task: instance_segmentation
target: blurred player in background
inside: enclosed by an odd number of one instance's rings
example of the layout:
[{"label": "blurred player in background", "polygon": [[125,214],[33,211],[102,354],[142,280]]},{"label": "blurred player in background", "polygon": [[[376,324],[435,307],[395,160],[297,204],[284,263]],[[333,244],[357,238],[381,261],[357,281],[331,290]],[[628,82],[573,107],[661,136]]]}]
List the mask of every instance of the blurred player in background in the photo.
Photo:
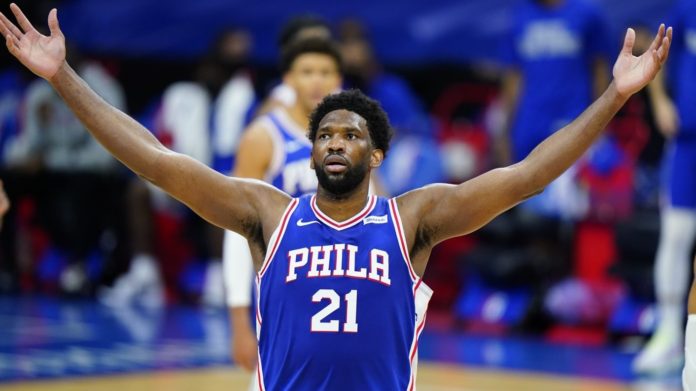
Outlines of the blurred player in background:
[{"label": "blurred player in background", "polygon": [[[503,164],[522,160],[544,139],[576,117],[590,102],[604,91],[609,80],[607,27],[598,7],[586,0],[526,0],[516,9],[511,35],[506,41],[503,60],[509,65],[503,81],[503,96],[506,113],[507,138],[502,139],[501,159]],[[558,91],[563,91],[563,99],[558,99]]]},{"label": "blurred player in background", "polygon": [[684,303],[688,287],[689,261],[696,232],[696,2],[691,0],[679,0],[673,10],[670,21],[675,28],[674,43],[674,63],[669,67],[673,100],[667,92],[664,71],[649,85],[650,101],[658,128],[669,141],[664,156],[663,198],[661,204],[661,230],[655,265],[655,283],[658,317],[658,325],[652,337],[634,361],[633,370],[639,373],[665,373],[677,370],[683,363],[684,315]]},{"label": "blurred player in background", "polygon": [[[322,19],[313,15],[302,15],[290,19],[281,30],[278,40],[278,46],[281,52],[285,48],[292,42],[309,38],[318,38],[331,39],[331,31],[329,25]],[[282,82],[271,90],[268,97],[263,103],[259,109],[257,114],[262,115],[279,107],[289,108],[295,104],[296,96],[296,92],[288,85],[284,82]]]},{"label": "blurred player in background", "polygon": [[[291,89],[295,96],[290,106],[279,106],[255,120],[244,133],[240,144],[233,176],[263,180],[291,195],[298,196],[316,191],[317,185],[316,175],[310,167],[311,144],[306,135],[310,115],[318,103],[327,95],[338,90],[341,85],[341,61],[337,46],[328,39],[315,37],[294,40],[283,48],[281,63],[284,85]],[[250,316],[251,288],[253,277],[253,258],[262,259],[264,254],[252,254],[245,238],[237,233],[226,231],[223,255],[232,329],[232,353],[235,361],[247,370],[254,370],[257,357],[257,343]]]}]

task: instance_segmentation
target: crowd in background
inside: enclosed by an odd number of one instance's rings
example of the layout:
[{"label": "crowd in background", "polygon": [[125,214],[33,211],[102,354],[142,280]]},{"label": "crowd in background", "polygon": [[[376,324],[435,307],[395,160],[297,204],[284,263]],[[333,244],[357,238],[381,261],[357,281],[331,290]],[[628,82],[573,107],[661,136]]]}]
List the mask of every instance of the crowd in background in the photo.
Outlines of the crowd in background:
[{"label": "crowd in background", "polygon": [[[663,147],[664,113],[654,115],[652,91],[643,91],[628,102],[590,153],[540,195],[510,211],[476,234],[442,243],[434,252],[426,280],[436,291],[431,308],[452,316],[465,328],[485,328],[492,324],[546,335],[554,339],[605,342],[616,336],[650,333],[655,326],[653,268],[659,238],[660,174]],[[174,301],[223,306],[220,265],[223,233],[140,178],[133,176],[92,139],[47,83],[30,76],[3,54],[0,76],[0,176],[12,206],[5,218],[0,236],[0,293],[36,293],[96,297],[118,287],[118,277],[131,270],[154,288],[147,304],[155,306]],[[520,3],[497,62],[484,68],[461,64],[424,64],[419,66],[385,67],[373,46],[371,32],[357,19],[347,17],[330,27],[344,60],[344,88],[357,88],[381,102],[397,132],[390,155],[379,171],[387,194],[396,195],[431,182],[461,182],[487,170],[520,161],[542,140],[578,116],[611,81],[611,68],[621,37],[613,37],[601,8],[580,0],[529,1]],[[165,145],[227,174],[233,171],[237,145],[244,128],[260,112],[267,97],[282,100],[284,92],[273,88],[281,82],[273,64],[255,64],[250,59],[255,37],[241,27],[228,26],[209,44],[209,53],[195,61],[162,62],[109,57],[68,49],[72,66],[104,99],[138,118]],[[653,26],[636,26],[639,53],[651,43]],[[139,66],[142,70],[137,78],[128,73]]]}]

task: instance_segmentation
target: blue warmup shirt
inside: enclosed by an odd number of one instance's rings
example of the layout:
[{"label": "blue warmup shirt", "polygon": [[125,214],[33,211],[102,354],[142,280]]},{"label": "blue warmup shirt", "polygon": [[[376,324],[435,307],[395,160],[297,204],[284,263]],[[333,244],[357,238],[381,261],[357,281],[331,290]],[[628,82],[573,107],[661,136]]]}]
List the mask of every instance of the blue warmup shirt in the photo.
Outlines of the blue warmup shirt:
[{"label": "blue warmup shirt", "polygon": [[667,145],[664,159],[663,186],[667,191],[667,199],[671,206],[682,208],[696,209],[696,0],[681,0],[674,7],[669,20],[667,24],[673,26],[674,34],[670,57],[674,63],[670,65],[670,79],[680,122],[677,136]]},{"label": "blue warmup shirt", "polygon": [[688,138],[696,140],[696,0],[681,0],[676,6],[670,18],[670,24],[674,29],[673,43],[671,49],[675,60],[674,69],[675,73],[671,84],[675,93],[675,101],[680,117],[680,127],[678,138]]},{"label": "blue warmup shirt", "polygon": [[592,96],[592,74],[593,62],[599,58],[606,58],[609,51],[607,27],[597,8],[591,3],[581,0],[567,0],[557,7],[544,7],[531,0],[527,0],[514,13],[516,18],[503,54],[504,60],[508,66],[518,69],[522,76],[522,84],[513,126],[511,130],[513,157],[516,161],[522,160],[544,139],[574,119],[590,104]]}]

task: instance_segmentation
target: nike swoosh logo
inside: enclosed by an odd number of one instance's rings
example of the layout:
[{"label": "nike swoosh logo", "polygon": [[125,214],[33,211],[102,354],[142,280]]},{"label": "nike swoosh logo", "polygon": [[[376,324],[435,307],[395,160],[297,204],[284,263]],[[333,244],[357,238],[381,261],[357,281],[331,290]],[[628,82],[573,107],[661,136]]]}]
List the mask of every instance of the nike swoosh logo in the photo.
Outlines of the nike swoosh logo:
[{"label": "nike swoosh logo", "polygon": [[319,221],[302,221],[302,219],[301,219],[297,221],[297,226],[301,227],[304,226],[310,225],[316,223],[317,223],[318,225]]}]

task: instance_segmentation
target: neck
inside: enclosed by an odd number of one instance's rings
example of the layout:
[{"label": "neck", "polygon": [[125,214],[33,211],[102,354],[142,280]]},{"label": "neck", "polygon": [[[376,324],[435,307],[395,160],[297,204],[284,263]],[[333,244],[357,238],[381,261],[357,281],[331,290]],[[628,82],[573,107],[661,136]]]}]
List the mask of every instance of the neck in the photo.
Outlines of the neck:
[{"label": "neck", "polygon": [[300,103],[296,101],[296,103],[292,106],[287,109],[287,112],[291,119],[297,123],[302,129],[308,129],[309,125],[309,117],[311,113],[304,109]]},{"label": "neck", "polygon": [[369,174],[365,179],[356,189],[349,193],[338,195],[329,192],[320,186],[317,190],[316,202],[321,211],[335,221],[344,221],[352,217],[358,213],[364,208],[368,201],[369,191]]}]

